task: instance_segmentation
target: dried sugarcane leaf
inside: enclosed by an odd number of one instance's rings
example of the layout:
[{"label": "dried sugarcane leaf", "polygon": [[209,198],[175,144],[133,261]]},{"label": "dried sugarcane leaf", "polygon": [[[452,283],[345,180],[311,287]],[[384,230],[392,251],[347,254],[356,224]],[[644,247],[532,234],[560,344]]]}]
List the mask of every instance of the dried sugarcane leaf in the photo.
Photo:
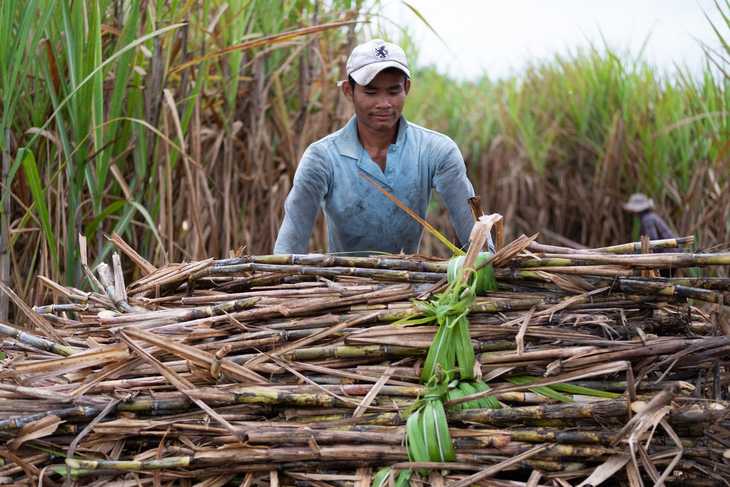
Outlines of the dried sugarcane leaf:
[{"label": "dried sugarcane leaf", "polygon": [[353,417],[360,417],[370,405],[375,398],[391,377],[393,370],[392,368],[388,368],[378,381],[377,381],[366,395],[353,413]]},{"label": "dried sugarcane leaf", "polygon": [[[214,354],[181,343],[166,339],[148,331],[132,327],[122,329],[117,333],[146,342],[187,360],[208,370],[209,371],[215,360]],[[261,384],[268,382],[245,366],[237,364],[228,360],[221,361],[221,371],[228,377],[241,381]]]},{"label": "dried sugarcane leaf", "polygon": [[532,237],[528,237],[523,234],[515,240],[497,251],[489,260],[482,264],[483,265],[493,264],[495,268],[503,267],[519,254],[529,247],[532,242],[540,235],[535,233]]},{"label": "dried sugarcane leaf", "polygon": [[31,322],[48,336],[65,347],[68,347],[68,343],[64,339],[53,327],[50,323],[37,313],[30,308],[17,294],[4,283],[0,281],[0,291],[4,292],[23,313],[29,318]]},{"label": "dried sugarcane leaf", "polygon": [[617,434],[611,445],[615,446],[628,435],[630,439],[635,439],[652,426],[659,421],[654,414],[658,411],[665,412],[663,408],[673,400],[679,392],[680,386],[675,383],[664,388],[660,393],[655,396],[634,416],[625,425]]},{"label": "dried sugarcane leaf", "polygon": [[[173,371],[157,360],[139,347],[131,340],[122,334],[122,336],[129,346],[133,348],[139,355],[154,367],[163,375],[181,392],[185,394],[189,391],[195,390],[195,387],[189,382],[179,376]],[[192,395],[188,396],[202,409],[232,433],[236,437],[240,440],[243,441],[240,431],[231,424],[209,406]]]},{"label": "dried sugarcane leaf", "polygon": [[23,471],[29,480],[30,479],[31,486],[35,486],[35,482],[33,479],[39,475],[40,473],[39,469],[33,465],[26,462],[21,458],[15,455],[14,453],[0,449],[0,457],[4,458],[8,460],[14,464],[19,466]]},{"label": "dried sugarcane leaf", "polygon": [[519,330],[515,337],[515,341],[517,345],[517,355],[523,355],[524,351],[524,337],[531,319],[534,313],[535,313],[536,307],[532,307],[525,315],[521,322]]},{"label": "dried sugarcane leaf", "polygon": [[120,343],[98,349],[92,349],[80,352],[67,357],[52,359],[20,362],[14,365],[11,370],[7,370],[0,373],[0,377],[13,377],[19,375],[45,375],[50,374],[59,375],[99,366],[114,362],[121,361],[130,357],[129,349],[125,345]]},{"label": "dried sugarcane leaf", "polygon": [[7,443],[8,447],[14,450],[16,450],[24,443],[37,438],[41,438],[49,435],[55,432],[62,420],[57,416],[52,414],[33,422],[27,424],[20,428],[14,438]]},{"label": "dried sugarcane leaf", "polygon": [[536,274],[543,278],[546,281],[555,283],[559,288],[568,292],[581,293],[594,290],[595,287],[579,275],[563,274],[541,271],[536,271]]},{"label": "dried sugarcane leaf", "polygon": [[173,289],[185,282],[195,273],[213,266],[215,261],[212,257],[203,261],[180,264],[169,264],[164,267],[158,269],[128,286],[128,294],[133,295],[163,288]]},{"label": "dried sugarcane leaf", "polygon": [[113,243],[138,266],[145,275],[151,274],[158,269],[141,256],[130,246],[115,232],[113,232],[111,238],[108,239]]}]

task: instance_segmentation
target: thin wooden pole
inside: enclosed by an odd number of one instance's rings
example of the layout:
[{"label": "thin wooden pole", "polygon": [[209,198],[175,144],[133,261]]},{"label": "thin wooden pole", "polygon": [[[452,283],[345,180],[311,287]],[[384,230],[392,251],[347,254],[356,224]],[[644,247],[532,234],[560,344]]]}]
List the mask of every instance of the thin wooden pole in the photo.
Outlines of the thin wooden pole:
[{"label": "thin wooden pole", "polygon": [[[8,183],[10,167],[10,130],[6,128],[4,136],[6,143],[3,145],[4,149],[2,152],[2,175],[0,181],[5,195],[5,199],[0,210],[0,282],[10,287],[10,255],[9,251],[10,245],[10,238],[8,225],[10,209],[10,189]],[[0,321],[8,322],[9,312],[9,297],[4,293],[0,293]]]}]

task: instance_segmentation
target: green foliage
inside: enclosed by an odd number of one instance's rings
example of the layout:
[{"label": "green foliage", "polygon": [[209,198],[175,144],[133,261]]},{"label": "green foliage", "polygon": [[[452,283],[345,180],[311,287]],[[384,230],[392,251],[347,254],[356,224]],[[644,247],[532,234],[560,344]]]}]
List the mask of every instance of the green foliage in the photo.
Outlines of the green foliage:
[{"label": "green foliage", "polygon": [[[679,236],[695,235],[699,249],[730,243],[730,222],[724,208],[730,207],[730,196],[724,184],[730,179],[727,134],[730,128],[728,81],[709,68],[698,80],[687,73],[670,79],[643,61],[597,46],[570,56],[557,56],[509,79],[498,81],[487,79],[455,81],[431,69],[419,69],[415,74],[404,112],[408,120],[449,134],[462,149],[472,181],[486,211],[505,215],[505,239],[547,230],[589,247],[623,243],[632,239],[632,218],[620,206],[632,192],[644,192],[653,198],[661,216],[675,227]],[[718,55],[717,65],[723,66],[727,55]],[[729,26],[717,26],[718,35],[727,31]],[[549,236],[541,235],[541,242],[552,243]]]},{"label": "green foliage", "polygon": [[[456,460],[455,452],[448,428],[448,424],[444,407],[442,402],[448,387],[448,375],[443,372],[438,364],[433,376],[429,378],[426,389],[422,398],[418,400],[403,413],[408,416],[406,427],[406,444],[410,460],[416,462],[451,462]],[[427,475],[428,471],[421,471],[421,475]]]},{"label": "green foliage", "polygon": [[[433,299],[426,301],[413,300],[413,304],[421,310],[420,314],[397,322],[397,324],[422,324],[436,322],[439,327],[424,363],[421,382],[426,384],[436,373],[438,367],[451,381],[454,377],[455,367],[459,363],[460,376],[462,380],[474,378],[475,356],[469,332],[469,323],[467,316],[478,292],[498,289],[491,265],[483,268],[471,276],[467,285],[460,284],[467,269],[463,267],[463,257],[458,257],[451,260],[448,267],[448,278],[449,284],[443,292],[435,295]],[[477,265],[487,260],[490,255],[487,251],[477,257]]]},{"label": "green foliage", "polygon": [[[445,398],[447,402],[483,392],[489,391],[490,387],[482,381],[472,380],[468,381],[464,380],[458,382],[454,381],[448,391]],[[460,403],[452,407],[452,409],[482,409],[487,408],[498,409],[502,407],[494,396],[487,396]]]},{"label": "green foliage", "polygon": [[[0,150],[5,152],[8,148],[5,131],[9,128],[16,115],[16,110],[23,94],[24,81],[32,65],[31,58],[39,45],[43,30],[50,20],[56,5],[56,1],[27,0],[23,2],[5,1],[0,6],[0,96],[2,103],[2,113],[0,117]],[[26,114],[22,110],[18,113],[20,120],[26,120]],[[40,7],[42,14],[38,19],[36,13]],[[3,201],[7,195],[4,191]]]},{"label": "green foliage", "polygon": [[[449,284],[444,292],[438,294],[428,302],[414,301],[414,305],[422,310],[422,316],[409,318],[398,323],[422,324],[434,321],[440,325],[424,362],[421,381],[426,387],[423,397],[415,402],[403,414],[408,417],[406,425],[406,440],[410,460],[417,462],[447,462],[456,460],[443,402],[490,390],[484,382],[474,380],[476,358],[472,344],[467,316],[474,301],[477,288],[483,291],[497,288],[492,268],[487,266],[478,272],[491,274],[491,279],[473,275],[468,285],[463,285],[464,275],[467,270],[463,265],[463,257],[457,257],[450,262],[448,276]],[[484,408],[500,408],[499,404],[493,396],[460,403],[455,409]],[[456,363],[459,363],[460,381],[453,381]],[[484,262],[491,254],[483,253],[477,258],[477,262]]]},{"label": "green foliage", "polygon": [[[377,472],[372,481],[371,487],[385,487],[390,485],[390,476],[395,474],[395,470],[390,467],[384,467]],[[411,470],[402,470],[397,476],[393,484],[396,487],[408,487],[412,472]]]},{"label": "green foliage", "polygon": [[[358,30],[352,20],[357,17],[360,3],[344,0],[332,2],[240,0],[224,3],[215,0],[161,2],[94,0],[77,1],[33,0],[0,3],[0,156],[13,162],[10,172],[3,179],[2,204],[11,199],[9,221],[16,265],[25,269],[15,275],[34,276],[28,263],[50,270],[45,277],[78,285],[81,275],[78,236],[83,234],[89,239],[90,262],[102,260],[112,248],[104,236],[116,231],[142,255],[156,264],[171,259],[226,256],[243,234],[250,235],[248,220],[273,229],[256,216],[265,197],[288,176],[300,147],[321,136],[312,130],[341,124],[341,118],[330,116],[336,99],[324,92],[337,74],[335,61]],[[270,249],[273,231],[257,232],[257,243]],[[274,217],[283,205],[283,199],[268,206]],[[323,125],[315,119],[321,112],[328,122]],[[300,80],[302,72],[309,73],[305,84]],[[33,249],[46,249],[40,256]]]},{"label": "green foliage", "polygon": [[49,250],[50,250],[55,267],[58,268],[58,259],[56,249],[56,244],[51,226],[51,223],[42,188],[35,157],[31,151],[23,148],[18,151],[17,159],[23,166],[37,209],[40,222]]},{"label": "green foliage", "polygon": [[[530,391],[562,402],[571,403],[576,401],[558,392],[560,391],[572,394],[578,394],[599,397],[613,398],[621,396],[619,394],[566,384],[554,384],[547,386],[539,386],[529,389]],[[516,376],[504,379],[514,384],[528,384],[538,379],[537,377],[527,376]]]},{"label": "green foliage", "polygon": [[[494,274],[493,266],[490,264],[471,274],[468,281],[469,285],[474,285],[474,290],[477,295],[482,295],[487,291],[497,289],[497,283]],[[457,256],[449,261],[447,269],[447,281],[452,282],[456,279],[466,256]],[[489,252],[480,252],[477,257],[474,264],[474,269],[481,268],[479,267],[493,255]]]},{"label": "green foliage", "polygon": [[474,285],[468,286],[461,285],[457,280],[453,280],[445,291],[436,295],[429,301],[420,301],[414,300],[413,304],[421,310],[421,315],[398,321],[397,324],[420,324],[436,322],[439,327],[424,363],[421,379],[421,383],[426,383],[435,375],[438,367],[451,380],[454,376],[455,366],[458,360],[461,378],[473,378],[473,369],[475,358],[469,335],[467,315],[475,298]]}]

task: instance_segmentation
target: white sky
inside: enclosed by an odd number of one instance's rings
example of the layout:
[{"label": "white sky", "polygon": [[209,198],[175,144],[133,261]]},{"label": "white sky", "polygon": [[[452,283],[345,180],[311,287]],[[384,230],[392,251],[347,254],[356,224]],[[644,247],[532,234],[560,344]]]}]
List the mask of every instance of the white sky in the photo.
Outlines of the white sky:
[{"label": "white sky", "polygon": [[[604,43],[623,60],[637,57],[646,41],[642,59],[666,74],[675,74],[678,66],[698,74],[707,59],[699,41],[716,49],[721,45],[711,25],[710,20],[730,43],[730,32],[713,0],[405,0],[421,14],[442,39],[438,39],[411,10],[404,6],[404,0],[381,0],[380,13],[387,31],[397,30],[389,21],[405,28],[418,47],[418,65],[437,64],[440,72],[459,78],[473,79],[485,73],[493,80],[522,72],[527,65],[543,60],[551,60],[556,53],[573,55],[579,47],[586,48],[591,42],[603,52]],[[727,14],[726,0],[719,0],[720,5]]]}]

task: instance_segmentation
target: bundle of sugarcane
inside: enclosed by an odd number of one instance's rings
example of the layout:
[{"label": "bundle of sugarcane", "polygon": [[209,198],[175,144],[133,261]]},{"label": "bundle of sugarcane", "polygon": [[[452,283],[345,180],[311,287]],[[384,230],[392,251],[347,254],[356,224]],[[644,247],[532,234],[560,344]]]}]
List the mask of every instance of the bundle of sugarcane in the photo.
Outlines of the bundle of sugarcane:
[{"label": "bundle of sugarcane", "polygon": [[[153,267],[116,236],[112,239],[144,276],[128,286],[124,283],[120,255],[91,271],[84,262],[92,291],[84,291],[45,280],[64,302],[30,309],[8,288],[2,287],[32,324],[0,324],[5,337],[0,382],[1,482],[25,485],[74,482],[78,485],[178,484],[185,485],[248,485],[252,483],[368,486],[421,481],[438,485],[597,485],[604,481],[676,485],[721,485],[730,475],[730,422],[728,411],[730,332],[724,303],[730,289],[727,278],[659,278],[649,274],[660,268],[706,269],[730,263],[730,254],[628,254],[637,244],[579,252],[537,245],[534,238],[521,237],[492,255],[466,256],[461,267],[420,256],[342,257],[326,255],[248,256]],[[651,245],[687,245],[691,238]]]}]

